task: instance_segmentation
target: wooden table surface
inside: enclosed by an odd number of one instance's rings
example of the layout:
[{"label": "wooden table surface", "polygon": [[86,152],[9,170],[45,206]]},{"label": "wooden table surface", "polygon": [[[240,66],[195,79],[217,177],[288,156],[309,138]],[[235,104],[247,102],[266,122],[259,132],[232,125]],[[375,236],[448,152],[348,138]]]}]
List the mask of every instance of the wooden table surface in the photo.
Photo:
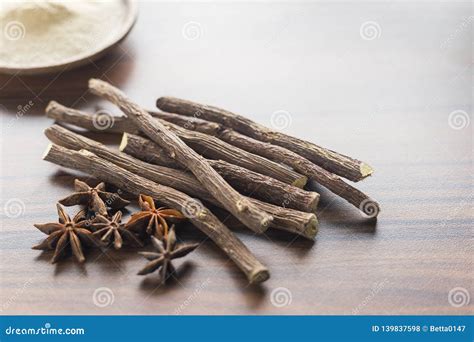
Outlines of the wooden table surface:
[{"label": "wooden table surface", "polygon": [[[0,309],[3,314],[462,314],[473,313],[473,255],[472,246],[473,230],[472,51],[472,15],[470,2],[361,3],[184,3],[142,2],[136,27],[126,41],[108,57],[80,69],[42,77],[0,76],[0,106],[2,125],[1,173],[1,283]],[[71,192],[73,180],[78,173],[41,161],[48,142],[41,131],[53,123],[44,116],[44,108],[50,99],[79,108],[95,111],[106,105],[85,91],[89,77],[103,78],[122,88],[129,96],[144,106],[152,108],[157,96],[170,95],[228,108],[269,126],[273,112],[288,111],[290,120],[284,131],[369,162],[376,170],[374,176],[356,185],[379,201],[383,209],[377,222],[366,219],[347,203],[322,189],[319,209],[320,231],[314,244],[273,230],[261,237],[240,229],[237,234],[270,270],[272,278],[261,286],[248,286],[240,271],[208,240],[185,261],[179,261],[179,280],[163,287],[157,286],[156,276],[140,277],[135,274],[145,261],[133,251],[91,253],[83,267],[70,260],[51,266],[51,254],[29,249],[44,237],[32,224],[56,221],[55,202]],[[189,226],[180,231],[182,240],[202,241],[205,237]]]}]

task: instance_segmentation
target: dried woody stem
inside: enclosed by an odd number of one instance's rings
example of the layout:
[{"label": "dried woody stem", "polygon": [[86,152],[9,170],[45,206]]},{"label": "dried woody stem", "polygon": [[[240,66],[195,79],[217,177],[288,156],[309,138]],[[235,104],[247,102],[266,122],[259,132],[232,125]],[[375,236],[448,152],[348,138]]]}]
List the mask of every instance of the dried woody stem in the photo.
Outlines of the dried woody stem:
[{"label": "dried woody stem", "polygon": [[[160,121],[164,126],[176,135],[197,152],[210,159],[220,159],[281,181],[302,188],[306,183],[307,177],[268,159],[231,145],[215,137],[196,131],[185,128],[191,128],[195,125],[203,126],[201,122],[197,119],[191,119],[185,124],[183,128],[165,121]],[[140,131],[137,127],[134,122],[124,117],[113,117],[113,125],[102,127],[94,121],[99,119],[81,111],[65,107],[55,102],[51,102],[46,109],[47,116],[54,119],[59,122],[71,124],[93,131],[116,133],[120,132],[124,132],[136,134]],[[210,123],[205,126],[210,128],[214,125]],[[159,115],[153,111],[153,115]],[[216,123],[214,127],[220,127]]]},{"label": "dried woody stem", "polygon": [[[192,118],[177,114],[154,111],[152,115],[181,126],[191,125],[197,131],[213,135],[226,142],[247,151],[290,166],[295,170],[322,185],[335,194],[346,200],[369,216],[374,217],[380,212],[380,208],[377,202],[364,193],[352,186],[336,175],[313,163],[307,159],[283,147],[260,141],[239,133],[222,125],[204,120]],[[193,120],[189,124],[185,120]]]},{"label": "dried woody stem", "polygon": [[[242,193],[251,197],[257,198],[268,203],[308,212],[315,212],[319,198],[319,193],[308,191],[289,185],[272,178],[220,160],[208,160],[209,164],[227,181],[237,190]],[[153,142],[145,138],[125,132],[120,146],[120,150],[137,158],[144,161],[155,164],[175,168],[182,168],[179,164],[171,158],[167,156],[165,151],[159,146]]]},{"label": "dried woody stem", "polygon": [[171,132],[158,120],[153,119],[151,115],[132,102],[119,90],[106,82],[94,79],[89,80],[89,89],[95,94],[103,97],[115,104],[139,127],[141,131],[166,150],[170,155],[175,157],[179,162],[188,168],[208,191],[230,212],[245,225],[256,232],[261,233],[267,229],[272,219],[270,215],[260,210],[230,186],[207,162],[204,158],[189,147],[179,138],[172,132]]},{"label": "dried woody stem", "polygon": [[215,107],[171,97],[162,97],[157,100],[157,107],[164,111],[168,112],[197,117],[214,122],[220,123],[239,132],[258,140],[284,147],[306,158],[329,171],[343,177],[356,182],[372,174],[373,170],[370,166],[363,162],[322,147],[295,137],[290,136],[281,132],[274,131],[251,120],[243,116]]},{"label": "dried woody stem", "polygon": [[[167,206],[178,210],[182,210],[182,204],[196,202],[196,200],[181,192],[166,186],[159,185],[147,179],[136,175],[85,150],[77,151],[70,150],[63,147],[51,144],[45,153],[43,159],[62,166],[85,172],[98,177],[128,192],[135,194],[145,194],[150,196]],[[235,263],[246,275],[250,283],[259,283],[269,279],[268,269],[260,263],[239,239],[207,209],[200,204],[196,203],[200,209],[199,213],[194,217],[190,218],[191,222],[214,241]]]},{"label": "dried woody stem", "polygon": [[220,159],[256,172],[273,178],[300,188],[304,187],[307,181],[307,177],[302,175],[291,169],[268,159],[231,145],[213,136],[195,131],[188,130],[171,123],[162,120],[158,120],[166,127],[176,134],[192,148],[199,153],[210,159]]},{"label": "dried woody stem", "polygon": [[113,124],[105,125],[100,125],[100,113],[92,115],[82,111],[67,107],[55,101],[50,101],[45,111],[47,117],[53,119],[57,122],[66,123],[92,131],[98,132],[115,133],[121,133],[125,132],[137,134],[140,132],[132,122],[126,117],[119,117],[107,118],[107,120],[113,120]]},{"label": "dried woody stem", "polygon": [[[295,170],[322,185],[335,194],[344,199],[368,215],[374,217],[381,211],[377,202],[361,191],[352,186],[336,175],[324,169],[305,158],[285,148],[251,138],[217,123],[172,113],[156,111],[150,111],[151,115],[188,129],[214,136],[230,144],[247,151],[290,166]],[[46,111],[48,116],[60,122],[71,124],[94,131],[98,131],[97,125],[94,125],[92,115],[65,107],[52,101]],[[154,144],[154,155],[148,154],[152,151],[141,151],[140,146],[134,145],[134,137],[129,135],[128,150],[126,152],[146,161],[172,167],[178,167],[163,151],[158,156],[159,150]],[[117,117],[114,121],[114,125],[106,131],[117,133],[121,131],[132,133],[137,133],[138,129],[125,117]],[[302,210],[306,210],[302,207],[296,207],[291,204],[296,200],[292,195],[288,201],[288,207]],[[141,148],[148,149],[149,143]]]},{"label": "dried woody stem", "polygon": [[[218,206],[222,205],[214,198],[201,186],[199,182],[192,174],[177,169],[149,164],[123,153],[112,150],[100,143],[70,131],[57,125],[53,125],[45,130],[46,136],[54,143],[70,149],[76,150],[85,149],[114,164],[138,175],[166,186],[172,187],[189,195],[203,200]],[[317,232],[317,220],[315,215],[308,213],[281,207],[265,203],[255,199],[249,198],[258,208],[267,212],[275,218],[269,226],[300,235],[313,240]]]},{"label": "dried woody stem", "polygon": [[[99,112],[92,115],[83,111],[71,108],[63,105],[55,101],[50,101],[45,112],[48,117],[57,121],[77,126],[93,131],[108,133],[126,133],[139,134],[140,130],[125,116],[113,116],[113,125],[109,126],[101,127],[98,123],[101,113]],[[174,114],[147,110],[151,115],[176,124],[190,130],[204,133],[214,135],[214,132],[220,129],[220,124],[207,121],[196,118],[181,116]]]},{"label": "dried woody stem", "polygon": [[[279,206],[283,203],[286,207],[309,212],[315,212],[319,199],[319,193],[312,191],[306,191],[273,178],[221,160],[210,160],[208,162],[233,188],[242,193]],[[126,152],[148,162],[175,168],[182,168],[181,164],[170,158],[164,150],[155,143],[146,143],[146,151],[142,151],[142,146],[136,144],[140,138],[133,135],[128,140],[125,134],[123,147],[129,149]],[[63,106],[56,102],[51,101],[46,110],[47,116],[61,123],[70,124],[93,131],[100,131],[100,127],[94,121],[94,117],[90,114]],[[117,133],[138,131],[130,120],[124,117],[116,117],[111,126],[105,129],[109,132]],[[193,125],[205,131],[207,126],[210,133],[219,129],[220,125],[216,123],[212,123],[197,119],[195,120],[181,116],[186,122],[181,123],[185,126]],[[175,114],[168,114],[172,116],[180,116]]]}]

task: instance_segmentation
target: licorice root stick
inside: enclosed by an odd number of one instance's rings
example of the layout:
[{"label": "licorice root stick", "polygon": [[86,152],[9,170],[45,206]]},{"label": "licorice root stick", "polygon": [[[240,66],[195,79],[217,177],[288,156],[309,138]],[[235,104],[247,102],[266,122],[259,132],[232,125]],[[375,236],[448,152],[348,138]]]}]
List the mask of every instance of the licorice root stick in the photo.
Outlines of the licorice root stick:
[{"label": "licorice root stick", "polygon": [[[231,184],[235,189],[244,194],[251,197],[257,198],[265,202],[277,205],[307,212],[315,212],[319,199],[319,195],[317,192],[307,191],[236,165],[220,160],[208,160],[209,164]],[[178,163],[171,158],[167,156],[161,147],[152,141],[143,137],[128,133],[124,133],[122,141],[120,146],[120,150],[141,160],[155,164],[175,168],[181,168]]]},{"label": "licorice root stick", "polygon": [[241,133],[249,136],[255,139],[284,147],[304,157],[331,172],[355,182],[365,178],[372,174],[373,170],[369,165],[363,162],[317,145],[313,143],[291,136],[281,132],[272,130],[245,117],[217,107],[201,104],[186,100],[170,97],[162,97],[158,99],[156,104],[158,108],[166,112],[175,113],[207,120],[220,123]]},{"label": "licorice root stick", "polygon": [[178,137],[164,126],[160,121],[155,119],[147,112],[127,98],[121,91],[108,83],[97,79],[91,79],[89,82],[89,88],[93,93],[106,99],[118,106],[125,114],[129,118],[135,123],[138,128],[152,140],[165,149],[170,155],[174,156],[178,161],[189,169],[201,183],[211,194],[215,198],[231,213],[244,224],[251,229],[258,233],[264,232],[269,226],[273,216],[257,208],[228,184],[209,164],[204,158],[189,147]]},{"label": "licorice root stick", "polygon": [[185,204],[199,209],[193,216],[189,218],[191,222],[218,245],[234,262],[245,274],[250,283],[261,283],[269,278],[269,270],[261,264],[242,242],[215,216],[199,202],[185,194],[172,188],[161,185],[132,173],[112,163],[105,160],[86,150],[74,151],[57,145],[51,144],[44,154],[43,159],[61,166],[88,173],[135,195],[142,194],[148,195],[167,206],[182,211]]},{"label": "licorice root stick", "polygon": [[[53,125],[45,130],[45,134],[52,143],[74,150],[78,150],[85,149],[108,161],[137,175],[185,193],[191,196],[208,202],[219,207],[223,206],[214,198],[207,191],[192,174],[179,169],[149,164],[124,153],[113,150],[98,142],[68,130],[58,125]],[[300,235],[313,241],[318,231],[318,221],[314,214],[274,205],[257,200],[249,197],[248,199],[260,209],[265,211],[274,217],[269,227]]]}]

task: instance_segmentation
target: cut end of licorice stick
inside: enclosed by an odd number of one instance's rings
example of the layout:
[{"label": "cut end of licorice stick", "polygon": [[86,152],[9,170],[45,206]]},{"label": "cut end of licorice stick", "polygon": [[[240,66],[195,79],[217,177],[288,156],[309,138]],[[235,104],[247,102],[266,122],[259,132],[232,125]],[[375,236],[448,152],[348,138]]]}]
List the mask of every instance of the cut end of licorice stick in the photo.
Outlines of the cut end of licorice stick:
[{"label": "cut end of licorice stick", "polygon": [[372,167],[367,164],[362,162],[360,166],[360,170],[361,176],[362,179],[372,175],[372,174],[374,171]]},{"label": "cut end of licorice stick", "polygon": [[259,268],[257,268],[249,275],[248,279],[250,284],[258,284],[263,282],[269,279],[270,278],[270,274],[267,268],[263,266]]},{"label": "cut end of licorice stick", "polygon": [[319,229],[318,226],[319,225],[318,222],[317,218],[314,214],[313,216],[308,223],[305,228],[304,234],[303,236],[311,240],[314,240],[317,234]]},{"label": "cut end of licorice stick", "polygon": [[308,178],[306,176],[302,176],[294,181],[291,185],[292,185],[299,188],[305,188],[303,187],[307,184]]},{"label": "cut end of licorice stick", "polygon": [[121,142],[120,143],[119,147],[119,151],[123,152],[125,149],[128,143],[128,135],[127,133],[123,133]]},{"label": "cut end of licorice stick", "polygon": [[43,154],[42,159],[45,160],[47,156],[48,156],[51,149],[53,145],[51,142],[47,147],[44,153]]}]

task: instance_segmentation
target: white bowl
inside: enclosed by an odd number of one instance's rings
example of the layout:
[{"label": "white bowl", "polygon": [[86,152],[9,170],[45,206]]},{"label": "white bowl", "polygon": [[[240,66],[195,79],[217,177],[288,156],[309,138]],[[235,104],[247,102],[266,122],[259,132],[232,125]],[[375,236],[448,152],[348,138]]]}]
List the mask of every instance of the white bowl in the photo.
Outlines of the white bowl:
[{"label": "white bowl", "polygon": [[117,34],[106,45],[101,47],[98,49],[89,51],[69,58],[57,63],[49,65],[40,65],[30,66],[26,65],[18,67],[18,66],[13,67],[0,64],[0,73],[11,74],[16,74],[31,75],[57,72],[78,67],[89,63],[103,56],[117,45],[126,37],[133,27],[136,21],[138,13],[138,6],[134,0],[122,0],[126,8],[126,15],[122,24],[121,27],[117,28]]}]

